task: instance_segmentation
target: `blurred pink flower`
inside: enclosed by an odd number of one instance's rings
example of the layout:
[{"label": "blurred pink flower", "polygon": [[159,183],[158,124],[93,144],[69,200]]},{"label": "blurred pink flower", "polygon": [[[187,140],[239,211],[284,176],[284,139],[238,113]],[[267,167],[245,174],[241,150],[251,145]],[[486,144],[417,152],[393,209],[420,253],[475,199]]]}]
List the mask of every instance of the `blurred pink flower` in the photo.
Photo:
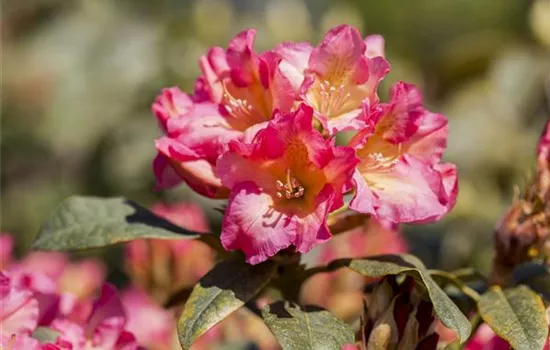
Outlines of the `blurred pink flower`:
[{"label": "blurred pink flower", "polygon": [[151,350],[170,350],[174,344],[176,339],[175,318],[173,311],[166,310],[156,304],[154,300],[146,293],[133,287],[126,290],[121,293],[121,300],[127,316],[127,323],[126,328],[135,335],[139,345]]},{"label": "blurred pink flower", "polygon": [[39,318],[39,305],[31,290],[23,286],[15,284],[13,280],[3,272],[0,271],[0,312],[1,330],[2,338],[9,339],[12,335],[29,334],[36,328]]},{"label": "blurred pink flower", "polygon": [[[157,301],[163,301],[171,293],[183,287],[191,287],[212,268],[214,260],[214,254],[211,248],[201,242],[194,240],[152,240],[135,240],[126,244],[126,269],[132,280],[137,286],[152,293]],[[201,232],[209,232],[209,227],[202,209],[197,205],[185,203],[171,205],[157,204],[152,208],[153,212],[186,229]]]},{"label": "blurred pink flower", "polygon": [[341,25],[331,29],[325,36],[321,43],[313,50],[309,59],[304,82],[301,87],[301,93],[303,100],[313,108],[317,117],[330,134],[344,130],[356,130],[365,126],[365,120],[364,111],[378,103],[377,89],[379,83],[390,70],[389,64],[383,56],[383,39],[379,36],[367,37],[364,41],[357,29],[348,25]]},{"label": "blurred pink flower", "polygon": [[360,161],[353,179],[357,190],[349,208],[362,213],[370,214],[374,217],[396,223],[405,222],[429,222],[437,220],[447,213],[455,204],[458,188],[456,167],[452,164],[441,164],[440,160],[447,143],[447,120],[443,115],[431,113],[424,109],[420,91],[413,85],[399,82],[391,89],[391,102],[381,104],[369,112],[368,126],[360,131],[352,140],[350,145],[356,148]]},{"label": "blurred pink flower", "polygon": [[332,141],[324,139],[321,134],[312,127],[312,108],[302,105],[296,112],[278,115],[266,128],[258,132],[251,143],[232,141],[229,146],[229,151],[220,158],[217,165],[217,171],[224,185],[233,190],[224,217],[221,238],[223,246],[228,250],[242,250],[246,257],[246,261],[252,264],[260,263],[279,251],[292,245],[301,253],[307,252],[314,246],[329,239],[330,235],[326,222],[327,214],[343,205],[342,188],[349,179],[357,161],[351,148],[334,146]]},{"label": "blurred pink flower", "polygon": [[57,345],[64,349],[81,350],[134,350],[139,349],[136,340],[133,334],[125,329],[126,323],[126,316],[121,302],[114,287],[106,283],[101,290],[100,296],[94,302],[92,311],[87,320],[85,325],[80,325],[71,321],[62,318],[54,320],[50,327],[55,330],[60,332],[56,342]]}]

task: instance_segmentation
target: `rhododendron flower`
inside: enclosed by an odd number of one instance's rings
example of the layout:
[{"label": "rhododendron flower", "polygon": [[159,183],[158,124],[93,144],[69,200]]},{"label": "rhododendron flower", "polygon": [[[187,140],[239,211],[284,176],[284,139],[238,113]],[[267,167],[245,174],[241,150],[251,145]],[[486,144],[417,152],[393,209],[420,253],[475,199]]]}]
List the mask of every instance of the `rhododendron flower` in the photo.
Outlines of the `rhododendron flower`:
[{"label": "rhododendron flower", "polygon": [[31,290],[14,284],[10,277],[0,271],[0,315],[2,339],[9,339],[12,335],[29,334],[35,329],[38,323],[39,315],[39,305]]},{"label": "rhododendron flower", "polygon": [[135,288],[131,288],[122,292],[121,297],[122,304],[124,307],[127,318],[126,329],[135,335],[139,345],[151,350],[170,350],[176,340],[175,325],[175,318],[173,312],[164,309],[155,303],[151,296],[140,290]]},{"label": "rhododendron flower", "polygon": [[282,57],[272,50],[261,54],[254,52],[253,47],[256,31],[252,29],[248,29],[241,32],[230,42],[226,51],[219,47],[211,48],[207,55],[200,58],[199,64],[203,73],[203,79],[211,101],[220,104],[225,117],[233,129],[243,131],[253,125],[270,120],[275,109],[287,113],[294,104],[295,92],[290,81],[282,72],[279,66]]},{"label": "rhododendron flower", "polygon": [[383,56],[383,40],[380,36],[368,37],[363,41],[357,28],[347,25],[341,25],[330,30],[326,35],[318,47],[313,50],[309,59],[305,79],[301,88],[301,93],[304,101],[314,108],[316,116],[331,134],[337,131],[352,129],[357,129],[365,125],[363,112],[378,103],[378,97],[376,91],[379,83],[389,71],[390,66]]},{"label": "rhododendron flower", "polygon": [[164,89],[153,105],[153,110],[165,135],[156,141],[158,155],[154,162],[154,169],[159,189],[171,187],[183,180],[197,192],[208,197],[223,198],[227,196],[228,190],[222,187],[213,170],[216,162],[230,140],[240,137],[248,129],[271,119],[274,110],[289,111],[293,105],[296,94],[290,82],[279,68],[281,57],[272,50],[259,55],[253,51],[255,30],[247,30],[238,34],[230,43],[227,51],[217,47],[211,49],[208,54],[200,59],[200,65],[203,72],[201,79],[200,90],[196,92],[195,98],[187,96],[176,88]]},{"label": "rhododendron flower", "polygon": [[302,104],[297,111],[289,114],[280,114],[264,129],[258,132],[251,143],[232,141],[229,145],[229,151],[220,158],[217,164],[217,171],[224,185],[232,190],[224,218],[221,239],[223,246],[228,250],[241,249],[246,256],[247,263],[256,264],[292,245],[300,252],[307,252],[316,244],[328,240],[330,236],[326,220],[328,214],[343,205],[342,188],[350,178],[357,161],[351,148],[345,147],[336,147],[312,127],[312,109]]},{"label": "rhododendron flower", "polygon": [[133,334],[125,329],[126,321],[126,316],[121,302],[116,293],[116,289],[109,284],[105,284],[102,289],[99,298],[94,302],[92,312],[84,326],[78,324],[65,319],[57,319],[52,322],[51,328],[61,333],[55,342],[63,348],[78,350],[135,350],[139,348]]},{"label": "rhododendron flower", "polygon": [[[153,105],[153,110],[157,115],[160,124],[166,135],[156,140],[156,146],[159,153],[153,163],[158,189],[169,188],[184,180],[192,189],[208,197],[224,197],[227,193],[227,189],[222,188],[219,180],[214,173],[213,169],[219,156],[224,150],[229,140],[239,137],[241,132],[232,129],[227,122],[225,117],[220,114],[218,105],[210,102],[192,103],[190,98],[177,88],[164,89]],[[176,107],[176,101],[189,101],[189,106],[182,103]]]},{"label": "rhododendron flower", "polygon": [[353,179],[356,187],[356,194],[350,204],[350,208],[356,211],[370,214],[375,217],[395,223],[404,222],[425,222],[437,220],[449,211],[454,206],[457,193],[457,173],[455,165],[438,163],[446,146],[447,132],[447,120],[443,115],[431,113],[423,108],[421,92],[413,85],[399,82],[391,90],[391,102],[381,104],[369,114],[368,126],[360,131],[349,144],[355,148],[360,161]]}]

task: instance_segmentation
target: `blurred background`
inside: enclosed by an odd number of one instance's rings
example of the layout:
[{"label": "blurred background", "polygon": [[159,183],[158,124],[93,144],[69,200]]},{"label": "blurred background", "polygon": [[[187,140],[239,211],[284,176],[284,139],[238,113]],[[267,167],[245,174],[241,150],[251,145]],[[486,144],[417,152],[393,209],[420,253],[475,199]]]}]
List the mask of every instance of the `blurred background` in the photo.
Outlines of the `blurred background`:
[{"label": "blurred background", "polygon": [[2,2],[1,230],[16,235],[18,252],[23,253],[31,242],[42,221],[62,199],[72,194],[106,196],[123,195],[149,206],[158,201],[198,201],[207,211],[214,225],[222,216],[211,209],[222,204],[197,197],[183,186],[170,192],[155,193],[151,162],[155,154],[154,139],[160,134],[149,107],[161,87],[176,85],[189,92],[199,71],[197,60],[212,45],[224,46],[240,30],[249,27],[258,28],[257,51],[265,50],[284,40],[318,42],[330,26],[345,23],[359,27],[363,34],[379,33],[384,35],[392,71],[381,87],[382,100],[386,96],[390,84],[398,80],[413,82],[422,87],[429,109],[446,114],[450,121],[450,137],[446,160],[458,164],[460,176],[460,194],[454,211],[438,224],[404,227],[412,251],[429,265],[452,269],[471,264],[486,273],[490,265],[492,228],[512,199],[514,187],[525,183],[534,167],[534,149],[543,123],[550,114],[550,0],[417,0],[413,1],[317,0],[72,0],[10,0]]}]

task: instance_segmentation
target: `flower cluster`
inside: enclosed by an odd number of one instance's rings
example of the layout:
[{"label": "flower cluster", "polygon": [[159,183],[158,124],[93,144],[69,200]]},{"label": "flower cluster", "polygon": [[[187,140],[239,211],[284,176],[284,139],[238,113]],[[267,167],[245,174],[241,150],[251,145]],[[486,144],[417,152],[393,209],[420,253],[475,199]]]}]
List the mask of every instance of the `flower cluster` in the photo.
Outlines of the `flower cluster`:
[{"label": "flower cluster", "polygon": [[[291,247],[302,253],[331,238],[327,221],[328,215],[345,205],[344,195],[351,194],[349,209],[392,223],[417,223],[438,220],[454,206],[457,192],[457,173],[454,165],[440,163],[447,139],[447,120],[443,115],[430,112],[424,108],[421,93],[413,84],[399,82],[390,88],[390,101],[382,103],[378,97],[378,86],[391,69],[384,55],[384,39],[377,34],[362,38],[358,30],[348,25],[341,25],[330,30],[317,47],[304,43],[284,42],[268,52],[256,53],[253,48],[256,31],[245,30],[232,39],[227,48],[213,47],[198,61],[203,74],[197,79],[193,94],[187,95],[175,87],[164,89],[155,101],[152,108],[164,135],[155,142],[158,154],[153,163],[158,189],[168,188],[183,181],[200,194],[213,198],[228,198],[221,235],[222,244],[228,250],[242,250],[250,264],[260,263],[284,249]],[[355,133],[347,145],[336,145],[336,136],[343,131]]]}]

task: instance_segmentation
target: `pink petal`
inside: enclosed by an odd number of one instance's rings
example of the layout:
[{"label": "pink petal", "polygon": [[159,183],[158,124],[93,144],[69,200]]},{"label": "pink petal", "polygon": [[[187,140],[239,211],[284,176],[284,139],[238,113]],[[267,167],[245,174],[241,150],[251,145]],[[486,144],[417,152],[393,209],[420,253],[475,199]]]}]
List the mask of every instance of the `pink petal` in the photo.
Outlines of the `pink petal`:
[{"label": "pink petal", "polygon": [[367,58],[371,58],[379,56],[385,57],[385,41],[382,35],[375,34],[367,36],[364,40],[366,48],[364,53]]},{"label": "pink petal", "polygon": [[[444,169],[449,171],[445,179],[437,169],[412,157],[404,156],[390,169],[377,171],[367,171],[362,174],[369,187],[379,201],[376,210],[376,217],[396,223],[403,222],[428,222],[437,220],[449,211],[454,203],[453,194],[445,192],[450,188],[453,192],[453,178],[453,173],[451,169]],[[355,211],[366,212],[353,200],[350,206]]]},{"label": "pink petal", "polygon": [[295,93],[298,94],[301,85],[304,79],[304,73],[308,65],[308,61],[312,51],[314,50],[311,44],[305,42],[301,43],[286,42],[278,45],[274,50],[283,58],[279,66],[282,73],[290,82]]},{"label": "pink petal", "polygon": [[365,50],[365,45],[357,29],[348,25],[341,25],[331,29],[325,36],[320,45],[312,51],[309,61],[309,69],[321,76],[336,76],[352,72]]},{"label": "pink petal", "polygon": [[391,101],[386,107],[376,125],[376,133],[380,133],[383,138],[387,141],[396,144],[406,141],[417,132],[419,120],[423,117],[424,113],[422,97],[420,91],[413,85],[399,82],[391,88]]},{"label": "pink petal", "polygon": [[79,350],[84,348],[86,344],[85,332],[82,326],[78,324],[65,319],[57,319],[52,322],[50,327],[60,333],[56,343],[65,345],[67,347],[72,346],[72,349]]},{"label": "pink petal", "polygon": [[33,297],[33,293],[29,290],[15,286],[8,276],[0,271],[0,319],[2,326],[2,334],[17,334],[30,333],[37,327],[39,314],[38,301]]},{"label": "pink petal", "polygon": [[414,156],[419,159],[434,164],[440,161],[443,153],[447,145],[448,131],[448,122],[446,117],[440,114],[432,113],[425,111],[421,118],[418,121],[418,128],[415,134],[406,142],[403,145],[407,153]]},{"label": "pink petal", "polygon": [[153,299],[146,293],[137,289],[133,288],[125,291],[121,294],[121,299],[127,315],[128,320],[126,329],[136,335],[137,340],[140,345],[149,348],[153,348],[163,345],[167,348],[169,348],[175,332],[175,320],[173,312],[164,309],[155,303]]},{"label": "pink petal", "polygon": [[254,68],[257,64],[257,56],[253,50],[253,46],[256,34],[256,30],[252,29],[248,29],[239,33],[236,37],[232,39],[228,46],[227,53],[227,61],[231,71],[231,78],[234,84],[238,87],[245,87],[253,82],[254,78]]},{"label": "pink petal", "polygon": [[353,185],[355,189],[355,193],[353,198],[349,206],[352,210],[363,213],[372,215],[377,218],[376,210],[379,206],[378,199],[371,189],[368,185],[365,179],[358,170],[355,170],[352,179]]},{"label": "pink petal", "polygon": [[259,57],[259,70],[260,80],[265,89],[268,89],[271,96],[273,110],[277,109],[281,112],[289,112],[293,106],[297,92],[294,88],[290,80],[284,75],[279,66],[281,59],[279,55],[272,51],[268,51]]},{"label": "pink petal", "polygon": [[193,108],[193,103],[190,97],[184,93],[177,87],[163,88],[161,93],[157,96],[152,106],[152,110],[158,121],[161,130],[166,131],[166,124],[169,119],[183,115],[189,112],[189,110]]},{"label": "pink petal", "polygon": [[105,284],[102,289],[99,298],[94,302],[92,314],[88,320],[85,332],[88,339],[93,337],[96,344],[105,343],[115,343],[118,336],[123,329],[126,321],[124,309],[120,300],[118,297],[115,287],[109,284]]},{"label": "pink petal", "polygon": [[[28,334],[10,335],[7,330],[6,332],[3,328],[0,337],[0,348],[8,350],[44,350],[43,346],[41,345],[39,341],[33,338]],[[53,349],[46,349],[49,350],[55,350]]]},{"label": "pink petal", "polygon": [[[202,94],[208,94],[211,101],[215,103],[221,103],[223,96],[223,87],[221,83],[224,77],[228,76],[230,69],[228,65],[225,51],[219,47],[214,47],[209,50],[206,56],[202,56],[199,60],[199,65],[203,75],[203,80],[200,82],[205,84],[202,87]],[[204,99],[203,95],[202,99]]]},{"label": "pink petal", "polygon": [[263,192],[253,182],[244,182],[235,185],[232,190],[222,225],[221,242],[226,250],[242,250],[248,263],[257,264],[266,260],[281,250],[289,247],[295,238],[296,232],[293,221],[286,214],[278,212],[273,208],[273,201],[271,196]]},{"label": "pink petal", "polygon": [[168,189],[177,185],[182,182],[182,178],[171,164],[168,158],[159,152],[153,161],[153,171],[155,175],[156,181],[155,190],[160,191],[158,190]]}]

